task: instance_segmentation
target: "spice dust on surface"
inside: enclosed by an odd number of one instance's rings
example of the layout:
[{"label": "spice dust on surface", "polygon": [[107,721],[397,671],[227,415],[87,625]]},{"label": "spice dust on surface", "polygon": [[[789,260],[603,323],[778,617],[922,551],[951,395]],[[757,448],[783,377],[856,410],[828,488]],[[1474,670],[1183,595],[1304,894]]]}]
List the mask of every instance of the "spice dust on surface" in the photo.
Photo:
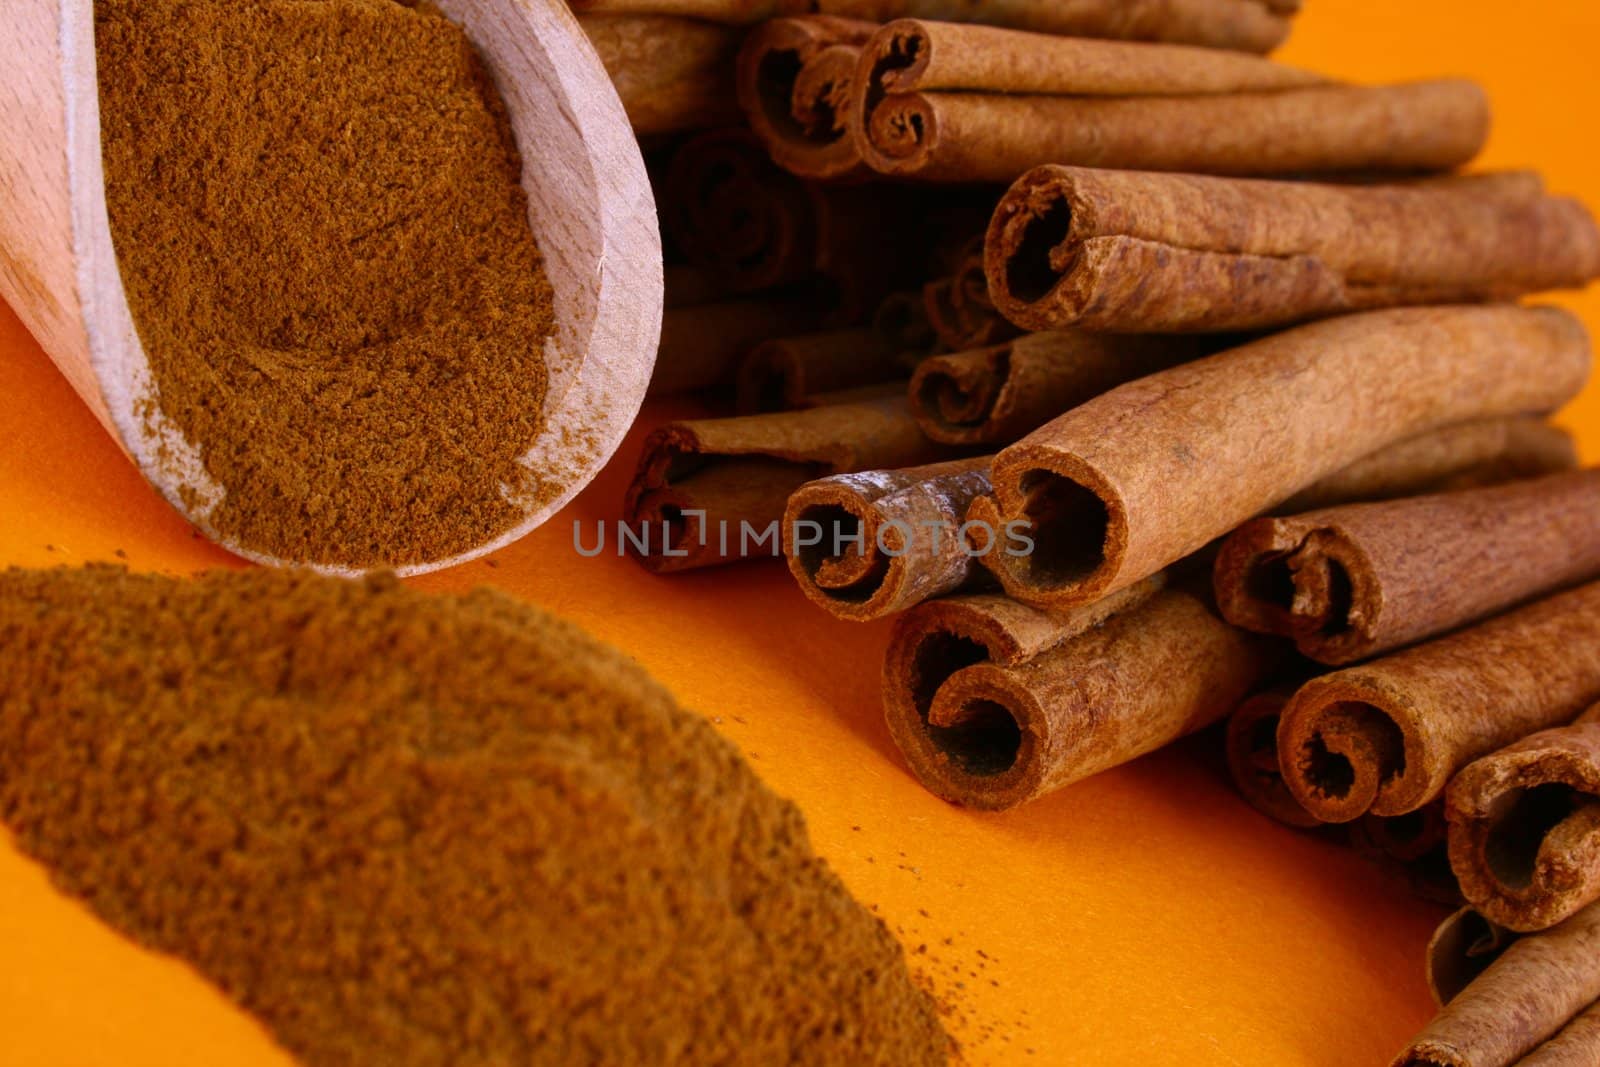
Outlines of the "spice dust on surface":
[{"label": "spice dust on surface", "polygon": [[383,576],[355,582],[263,568],[176,579],[99,566],[0,573],[0,817],[61,888],[141,944],[182,957],[254,1015],[304,1064],[430,1067],[541,1063],[824,1064],[945,1064],[952,1050],[932,1004],[913,981],[900,945],[812,851],[799,810],[771,792],[704,718],[684,711],[627,658],[539,611],[491,591],[433,598]]}]

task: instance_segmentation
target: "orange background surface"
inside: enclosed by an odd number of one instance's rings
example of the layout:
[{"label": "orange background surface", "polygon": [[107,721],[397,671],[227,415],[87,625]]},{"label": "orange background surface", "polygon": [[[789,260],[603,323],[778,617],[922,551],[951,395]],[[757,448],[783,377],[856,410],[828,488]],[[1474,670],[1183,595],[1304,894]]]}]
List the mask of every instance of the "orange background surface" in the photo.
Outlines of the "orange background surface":
[{"label": "orange background surface", "polygon": [[[1429,1016],[1420,952],[1441,910],[1412,900],[1402,885],[1338,848],[1271,825],[1235,799],[1209,737],[1201,737],[999,817],[958,811],[925,794],[906,773],[881,724],[876,683],[887,627],[839,624],[806,605],[779,563],[764,563],[668,579],[650,577],[626,559],[578,559],[571,547],[571,523],[613,517],[638,444],[635,435],[601,479],[548,527],[494,557],[415,582],[438,591],[489,583],[572,619],[631,653],[690,706],[712,717],[771,784],[803,805],[817,848],[906,941],[915,968],[938,986],[971,1063],[1383,1064]],[[64,897],[0,835],[0,1066],[14,1067],[262,1067],[289,1063],[257,1025],[181,964],[137,948]],[[1600,206],[1600,152],[1590,140],[1600,99],[1596,68],[1600,5],[1591,0],[1533,0],[1510,11],[1501,0],[1311,0],[1284,59],[1363,81],[1464,73],[1481,79],[1493,95],[1498,123],[1484,166],[1539,166],[1552,186]],[[203,541],[142,482],[4,305],[0,308],[0,563],[39,566],[126,557],[132,567],[180,572],[239,563]],[[1592,387],[1563,419],[1580,433],[1586,461],[1600,460],[1600,387]],[[1600,293],[1565,299],[1600,335]]]}]

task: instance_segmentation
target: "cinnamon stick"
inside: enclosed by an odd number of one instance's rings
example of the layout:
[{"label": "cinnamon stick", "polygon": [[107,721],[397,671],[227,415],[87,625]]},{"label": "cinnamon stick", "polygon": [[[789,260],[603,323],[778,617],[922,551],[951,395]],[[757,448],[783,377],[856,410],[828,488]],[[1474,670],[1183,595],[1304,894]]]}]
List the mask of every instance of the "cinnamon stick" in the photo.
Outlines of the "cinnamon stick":
[{"label": "cinnamon stick", "polygon": [[710,566],[759,555],[776,556],[781,552],[780,520],[790,494],[806,482],[827,475],[872,468],[914,466],[949,457],[953,450],[926,440],[909,414],[902,389],[890,387],[876,397],[785,413],[670,423],[654,431],[645,441],[636,473],[625,495],[623,513],[635,537],[626,547],[652,572],[672,572]]},{"label": "cinnamon stick", "polygon": [[1352,501],[1371,501],[1497,484],[1575,468],[1579,459],[1570,434],[1538,417],[1508,417],[1468,420],[1391,445],[1360,460],[1287,499],[1274,510],[1289,515]]},{"label": "cinnamon stick", "polygon": [[931,792],[955,804],[989,810],[1007,809],[1144,754],[1220,719],[1268,672],[1277,657],[1269,645],[1223,623],[1200,597],[1174,588],[1154,592],[1155,576],[1101,601],[1058,614],[1040,612],[1002,597],[983,595],[932,600],[898,617],[884,667],[885,712],[890,732],[916,776]]},{"label": "cinnamon stick", "polygon": [[1554,1036],[1519,1061],[1518,1067],[1590,1067],[1600,1061],[1600,1002],[1573,1018]]},{"label": "cinnamon stick", "polygon": [[1370,812],[1392,816],[1414,811],[1442,795],[1450,778],[1472,761],[1540,730],[1565,723],[1600,698],[1600,583],[1589,583],[1410,649],[1312,679],[1299,689],[1283,713],[1278,741],[1286,782],[1301,806],[1325,822],[1345,822]]},{"label": "cinnamon stick", "polygon": [[[951,464],[949,471],[939,468],[865,472],[841,478],[826,478],[799,488],[789,499],[787,528],[802,517],[818,526],[806,560],[787,552],[792,573],[812,601],[841,618],[860,621],[903,610],[924,599],[991,586],[994,582],[981,563],[983,555],[1018,541],[1005,530],[997,530],[1002,544],[987,549],[981,542],[992,527],[960,523],[961,509],[993,489],[988,473],[994,457],[988,455]],[[1300,495],[1331,506],[1374,496],[1420,493],[1447,483],[1490,484],[1557,465],[1576,462],[1570,439],[1562,431],[1535,420],[1504,419],[1460,424],[1387,446],[1308,488]],[[817,574],[839,554],[850,556],[849,570],[829,568],[827,581],[818,581]],[[954,527],[940,521],[938,538],[925,525],[935,514],[955,516]],[[889,520],[909,521],[916,536],[903,540]],[[862,531],[883,531],[890,552],[879,547],[876,534]],[[824,548],[838,543],[842,553],[827,553]]]},{"label": "cinnamon stick", "polygon": [[1277,730],[1282,711],[1293,692],[1293,687],[1277,687],[1249,696],[1228,718],[1225,734],[1225,753],[1231,777],[1238,792],[1256,810],[1284,825],[1304,829],[1320,827],[1323,823],[1303,809],[1289,791],[1283,779],[1277,752]]},{"label": "cinnamon stick", "polygon": [[1547,928],[1600,898],[1600,705],[1596,705],[1571,725],[1541,731],[1467,765],[1449,785],[1450,859],[1468,900],[1488,919],[1513,930],[1528,931]]},{"label": "cinnamon stick", "polygon": [[996,496],[977,500],[969,517],[999,528],[1019,519],[1030,523],[1037,549],[1027,558],[995,554],[984,559],[1015,598],[1058,606],[1091,601],[1160,569],[1335,471],[1388,444],[1465,419],[1549,411],[1578,393],[1588,376],[1588,339],[1576,318],[1555,308],[1457,307],[1372,312],[1305,326],[1122,385],[1070,411],[999,453],[992,468]]},{"label": "cinnamon stick", "polygon": [[740,113],[734,95],[734,69],[740,34],[725,26],[663,14],[580,15],[579,24],[597,52],[620,98],[636,134],[647,135],[717,127],[737,121]]},{"label": "cinnamon stick", "polygon": [[1006,444],[1016,440],[1054,418],[1117,385],[1202,355],[1207,346],[1197,339],[1085,333],[1077,330],[1030,334],[1003,344],[931,357],[920,364],[910,383],[911,409],[930,438],[952,444]]},{"label": "cinnamon stick", "polygon": [[[1594,1063],[1600,1044],[1592,1043],[1595,1033],[1593,1007],[1600,996],[1600,906],[1591,906],[1545,932],[1522,937],[1497,950],[1487,949],[1492,959],[1476,978],[1448,1000],[1437,1016],[1394,1061],[1396,1067],[1508,1067],[1537,1050],[1550,1038],[1555,1048],[1541,1052],[1546,1062]],[[1564,1058],[1578,1041],[1586,1044],[1586,1055],[1575,1059]],[[1452,936],[1443,928],[1429,951],[1434,956],[1440,936]],[[1564,1035],[1564,1028],[1581,1018],[1572,1034]],[[1447,927],[1461,920],[1453,916]]]},{"label": "cinnamon stick", "polygon": [[904,380],[907,356],[896,330],[873,327],[804,334],[766,341],[753,347],[741,362],[737,380],[737,408],[742,415],[800,409],[816,405],[818,398],[840,391]]},{"label": "cinnamon stick", "polygon": [[1600,232],[1588,210],[1576,200],[1546,195],[1535,176],[1391,185],[1344,186],[1041,166],[1019,178],[998,205],[988,231],[985,268],[995,304],[1004,315],[1025,328],[1163,332],[1264,328],[1351,311],[1398,305],[1507,299],[1541,290],[1580,287],[1600,275]]},{"label": "cinnamon stick", "polygon": [[795,18],[775,18],[758,26],[746,38],[739,51],[736,76],[738,103],[752,129],[775,163],[794,174],[811,179],[857,178],[869,173],[848,133],[848,117],[860,48],[877,29],[877,23],[820,15]]},{"label": "cinnamon stick", "polygon": [[940,182],[1008,182],[1042,164],[1238,175],[1448,170],[1470,161],[1486,140],[1489,118],[1486,97],[1478,85],[1460,79],[1371,88],[1331,84],[1318,75],[1253,57],[1174,45],[1085,40],[950,23],[903,20],[885,26],[863,47],[849,129],[863,161],[880,173]]},{"label": "cinnamon stick", "polygon": [[1600,469],[1558,474],[1504,485],[1373,504],[1354,504],[1287,517],[1258,519],[1244,524],[1224,541],[1216,559],[1214,577],[1218,606],[1227,620],[1246,629],[1292,638],[1303,655],[1325,664],[1345,664],[1443,633],[1559,588],[1600,576]]},{"label": "cinnamon stick", "polygon": [[791,571],[807,597],[837,617],[857,622],[877,618],[970,586],[981,571],[963,530],[963,518],[973,498],[989,490],[988,456],[927,466],[837,475],[808,483],[791,494],[784,516],[785,554]]},{"label": "cinnamon stick", "polygon": [[923,300],[927,317],[941,345],[952,351],[961,351],[998,343],[1020,335],[1022,331],[999,313],[989,296],[984,264],[983,236],[980,232],[958,251],[950,274],[926,283],[923,288]]},{"label": "cinnamon stick", "polygon": [[1519,935],[1489,920],[1471,907],[1461,907],[1441,922],[1432,936],[1426,950],[1425,977],[1436,1006],[1443,1007],[1480,976]]},{"label": "cinnamon stick", "polygon": [[1063,35],[1174,42],[1253,52],[1268,52],[1286,39],[1300,0],[1077,0],[1071,3],[1040,3],[1035,0],[570,0],[575,11],[650,12],[694,17],[732,24],[753,24],[777,17],[815,13],[884,22],[903,16],[990,24]]}]

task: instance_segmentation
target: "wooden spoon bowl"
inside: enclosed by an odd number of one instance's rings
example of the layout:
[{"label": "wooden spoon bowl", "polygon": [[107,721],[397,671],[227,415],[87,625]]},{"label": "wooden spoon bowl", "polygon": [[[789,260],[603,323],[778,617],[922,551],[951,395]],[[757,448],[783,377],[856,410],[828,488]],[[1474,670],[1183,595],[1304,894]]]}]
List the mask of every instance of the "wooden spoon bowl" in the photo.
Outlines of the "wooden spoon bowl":
[{"label": "wooden spoon bowl", "polygon": [[[543,430],[522,461],[540,481],[536,499],[515,527],[459,556],[407,566],[401,573],[425,572],[477,558],[525,535],[566,504],[612,456],[638,411],[652,371],[663,302],[661,250],[652,196],[636,141],[604,68],[561,0],[436,0],[436,7],[462,27],[477,47],[502,96],[522,158],[530,219],[555,296],[556,331],[545,353],[549,378]],[[112,243],[104,193],[92,0],[8,0],[0,6],[0,39],[7,42],[0,74],[0,292],[144,476],[197,527],[232,551],[265,564],[301,564],[308,561],[274,558],[229,542],[206,519],[220,497],[179,490],[207,483],[198,449],[169,422],[138,405],[153,392],[150,368],[130,315]]]}]

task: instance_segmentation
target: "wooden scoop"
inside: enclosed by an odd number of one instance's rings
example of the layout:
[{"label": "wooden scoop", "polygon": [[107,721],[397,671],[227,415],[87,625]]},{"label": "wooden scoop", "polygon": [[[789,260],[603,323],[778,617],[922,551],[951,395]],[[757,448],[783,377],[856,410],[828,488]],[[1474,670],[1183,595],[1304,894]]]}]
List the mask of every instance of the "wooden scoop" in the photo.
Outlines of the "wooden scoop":
[{"label": "wooden scoop", "polygon": [[[524,536],[568,502],[611,457],[636,414],[652,372],[663,302],[661,249],[652,197],[639,150],[612,85],[578,25],[560,0],[436,0],[436,6],[474,40],[504,100],[521,154],[531,222],[554,293],[557,328],[546,354],[549,377],[544,429],[523,461],[540,480],[540,499],[514,528],[464,554],[403,568],[402,574],[438,569],[483,555]],[[5,0],[0,5],[0,38],[7,53],[0,82],[0,292],[147,479],[196,526],[230,550],[262,563],[301,564],[245,549],[218,534],[207,518],[222,494],[179,494],[180,486],[209,486],[196,446],[158,413],[135,412],[138,401],[154,395],[150,370],[128,308],[109,231],[102,166],[92,0]]]}]

